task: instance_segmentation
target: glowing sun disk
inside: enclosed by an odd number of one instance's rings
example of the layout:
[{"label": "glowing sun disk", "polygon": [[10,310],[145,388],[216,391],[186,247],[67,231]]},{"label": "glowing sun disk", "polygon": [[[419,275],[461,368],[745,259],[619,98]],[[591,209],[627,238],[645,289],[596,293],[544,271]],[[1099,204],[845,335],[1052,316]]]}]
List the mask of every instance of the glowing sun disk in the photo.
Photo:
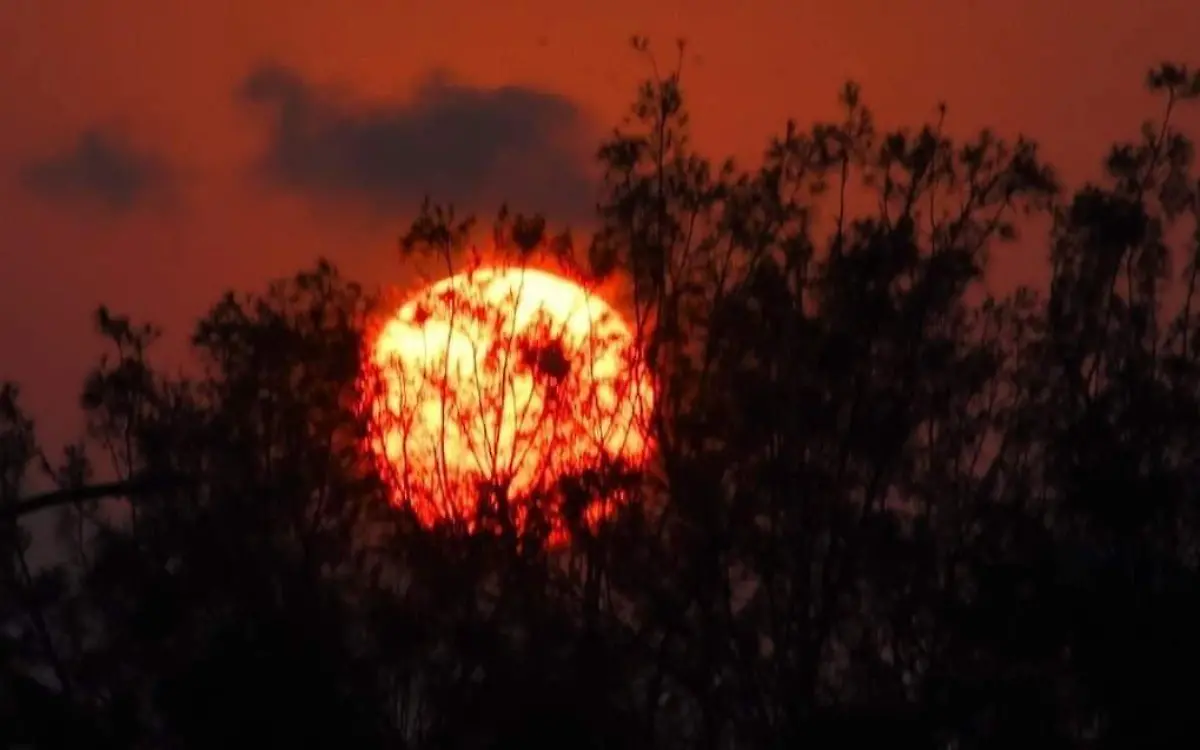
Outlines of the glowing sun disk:
[{"label": "glowing sun disk", "polygon": [[455,275],[428,286],[406,302],[380,332],[374,348],[374,362],[382,376],[383,393],[374,408],[381,425],[379,450],[394,478],[398,501],[408,500],[423,524],[449,518],[471,523],[481,483],[503,484],[515,502],[532,493],[550,490],[562,475],[614,460],[637,466],[649,452],[644,424],[652,403],[652,389],[640,368],[634,338],[627,325],[605,301],[569,280],[536,269],[489,267]]}]

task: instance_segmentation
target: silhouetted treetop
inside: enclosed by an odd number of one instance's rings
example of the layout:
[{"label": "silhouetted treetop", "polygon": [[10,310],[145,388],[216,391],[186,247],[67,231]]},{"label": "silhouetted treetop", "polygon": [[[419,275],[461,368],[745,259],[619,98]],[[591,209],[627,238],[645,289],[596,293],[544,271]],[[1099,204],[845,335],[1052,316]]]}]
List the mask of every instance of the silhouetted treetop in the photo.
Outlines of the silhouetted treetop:
[{"label": "silhouetted treetop", "polygon": [[[596,149],[603,180],[595,228],[583,242],[542,215],[499,209],[487,248],[475,244],[476,219],[428,199],[400,241],[402,261],[443,276],[496,263],[563,274],[616,295],[636,339],[630,358],[654,385],[646,463],[609,450],[566,467],[563,443],[522,488],[493,440],[470,446],[492,461],[473,485],[418,484],[377,446],[411,447],[421,427],[375,407],[389,380],[372,347],[395,307],[322,261],[255,294],[227,293],[194,326],[192,368],[177,373],[155,363],[160,330],[101,307],[92,322],[108,348],[80,390],[86,431],[59,458],[46,455],[11,383],[0,389],[0,739],[13,746],[210,747],[243,741],[356,747],[501,748],[545,742],[601,748],[755,748],[890,743],[932,748],[1173,748],[1200,734],[1191,683],[1200,664],[1200,313],[1193,303],[1200,257],[1200,179],[1179,111],[1200,99],[1200,72],[1165,63],[1145,78],[1163,111],[1097,163],[1096,179],[1070,190],[1031,140],[992,132],[952,137],[943,105],[932,122],[883,131],[854,83],[839,91],[839,114],[828,122],[787,124],[750,168],[705,155],[691,142],[682,69],[654,64],[624,120]],[[551,321],[538,319],[477,366],[526,374],[546,407],[532,427],[557,435],[585,418],[586,367]],[[410,310],[417,328],[452,307],[502,325],[513,313],[452,288]],[[1004,251],[1044,266],[1044,284],[999,291],[989,260]],[[26,519],[54,511],[62,563],[34,568]],[[476,394],[474,413],[439,390],[442,425],[506,406]],[[440,473],[435,439],[415,461]]]}]

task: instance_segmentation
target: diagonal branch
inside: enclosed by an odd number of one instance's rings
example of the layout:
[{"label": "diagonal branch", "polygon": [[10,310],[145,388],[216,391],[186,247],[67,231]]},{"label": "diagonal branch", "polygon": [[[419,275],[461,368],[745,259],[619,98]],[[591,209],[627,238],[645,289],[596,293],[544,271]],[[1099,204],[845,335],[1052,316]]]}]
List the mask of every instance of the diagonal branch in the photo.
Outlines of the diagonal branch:
[{"label": "diagonal branch", "polygon": [[180,487],[192,483],[184,477],[167,475],[167,476],[145,477],[105,483],[93,484],[75,488],[53,490],[11,504],[0,506],[0,522],[16,520],[26,515],[44,510],[96,500],[123,497],[131,497]]}]

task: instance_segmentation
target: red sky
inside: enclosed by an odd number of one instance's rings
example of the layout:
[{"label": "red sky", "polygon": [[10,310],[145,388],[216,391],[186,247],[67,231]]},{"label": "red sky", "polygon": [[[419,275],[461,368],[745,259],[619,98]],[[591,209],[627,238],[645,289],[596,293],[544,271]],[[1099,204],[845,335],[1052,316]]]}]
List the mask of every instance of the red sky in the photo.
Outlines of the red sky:
[{"label": "red sky", "polygon": [[0,300],[0,377],[20,380],[37,416],[57,439],[73,426],[77,385],[96,352],[87,316],[99,302],[163,324],[178,336],[225,287],[256,288],[325,254],[358,279],[385,283],[403,278],[394,243],[423,185],[489,213],[501,194],[560,207],[586,183],[587,166],[576,160],[602,128],[616,124],[646,66],[626,44],[631,33],[648,34],[666,56],[677,35],[691,42],[685,77],[699,143],[708,150],[750,158],[790,114],[804,123],[830,114],[839,83],[853,76],[884,124],[918,123],[944,98],[958,130],[992,125],[1003,133],[1030,132],[1069,179],[1089,175],[1112,139],[1132,134],[1152,109],[1140,86],[1145,69],[1162,58],[1196,63],[1200,3],[1190,0],[847,0],[842,2],[673,0],[593,2],[418,0],[213,0],[187,3],[156,0],[6,0],[0,4]]}]

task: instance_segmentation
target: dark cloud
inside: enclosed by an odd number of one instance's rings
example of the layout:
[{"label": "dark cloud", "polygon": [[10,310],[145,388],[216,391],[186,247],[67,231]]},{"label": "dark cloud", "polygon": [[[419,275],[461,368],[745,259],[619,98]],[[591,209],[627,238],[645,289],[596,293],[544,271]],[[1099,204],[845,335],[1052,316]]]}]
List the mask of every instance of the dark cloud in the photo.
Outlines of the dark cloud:
[{"label": "dark cloud", "polygon": [[259,68],[245,80],[240,90],[241,99],[271,111],[272,124],[267,148],[259,167],[273,183],[317,197],[350,200],[387,215],[409,212],[425,197],[488,213],[505,200],[516,211],[543,211],[554,221],[591,215],[596,183],[589,173],[586,143],[592,134],[587,119],[574,102],[560,95],[517,86],[483,90],[455,83],[441,73],[426,77],[410,100],[375,104],[357,102],[316,87],[292,70],[272,65]]},{"label": "dark cloud", "polygon": [[120,134],[96,128],[84,131],[71,146],[62,152],[32,161],[21,169],[20,179],[25,188],[46,199],[91,202],[113,212],[125,212],[163,195],[169,187],[169,174],[162,161],[150,154],[138,151]]}]

